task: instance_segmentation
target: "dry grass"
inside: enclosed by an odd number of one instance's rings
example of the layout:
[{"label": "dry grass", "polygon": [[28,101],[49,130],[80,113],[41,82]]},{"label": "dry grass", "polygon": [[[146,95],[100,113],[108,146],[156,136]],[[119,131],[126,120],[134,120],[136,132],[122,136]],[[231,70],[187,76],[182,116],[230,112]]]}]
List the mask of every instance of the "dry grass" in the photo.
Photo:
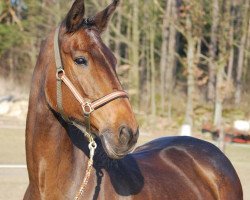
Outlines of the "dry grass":
[{"label": "dry grass", "polygon": [[[8,126],[4,126],[7,127],[2,129],[0,125],[0,144],[1,148],[0,155],[0,164],[25,164],[25,159],[24,140],[25,142],[24,129],[22,128],[11,128]],[[22,199],[24,193],[28,183],[28,177],[26,169],[0,169],[0,199],[3,200],[7,199],[12,200]],[[244,200],[250,200],[250,162],[250,146],[244,145],[230,145],[232,144],[228,145],[227,144],[226,153],[234,165],[239,175],[243,185],[244,191]],[[155,135],[142,133],[138,144],[142,144],[153,139],[154,138],[160,136],[156,134]],[[16,124],[15,120],[11,124]],[[0,122],[4,120],[0,119]]]},{"label": "dry grass", "polygon": [[[1,148],[0,155],[0,165],[7,164],[14,164],[12,165],[21,164],[25,164],[25,148],[24,141],[25,143],[24,129],[12,129],[0,128],[0,144]],[[13,200],[22,199],[23,196],[28,183],[28,177],[26,169],[0,169],[0,200]]]},{"label": "dry grass", "polygon": [[21,83],[18,84],[12,80],[8,79],[3,79],[5,78],[0,77],[0,97],[3,96],[8,95],[12,95],[16,98],[18,98],[27,99],[29,92],[30,88],[29,83],[29,81],[25,81]]}]

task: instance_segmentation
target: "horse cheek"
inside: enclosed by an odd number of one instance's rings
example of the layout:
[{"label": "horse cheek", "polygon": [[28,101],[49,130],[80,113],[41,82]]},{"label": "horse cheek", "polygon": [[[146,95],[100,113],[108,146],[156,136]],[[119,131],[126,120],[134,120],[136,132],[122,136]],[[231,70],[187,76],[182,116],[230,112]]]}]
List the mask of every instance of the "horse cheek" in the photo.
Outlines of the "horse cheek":
[{"label": "horse cheek", "polygon": [[44,91],[45,89],[45,94],[46,100],[49,105],[53,110],[57,111],[57,106],[56,97],[57,99],[56,90],[57,85],[56,80],[56,71],[51,68],[53,67],[48,67],[47,71],[47,75],[45,79],[45,86]]}]

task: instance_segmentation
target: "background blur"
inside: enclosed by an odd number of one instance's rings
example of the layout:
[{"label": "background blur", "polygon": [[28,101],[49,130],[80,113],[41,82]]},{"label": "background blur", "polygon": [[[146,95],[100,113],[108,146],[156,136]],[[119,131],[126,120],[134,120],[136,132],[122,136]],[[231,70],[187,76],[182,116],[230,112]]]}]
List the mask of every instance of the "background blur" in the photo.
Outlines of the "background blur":
[{"label": "background blur", "polygon": [[[250,37],[250,0],[122,0],[120,5],[103,37],[106,44],[112,49],[118,60],[117,72],[125,89],[129,92],[134,109],[141,128],[141,135],[140,144],[159,136],[176,135],[180,133],[181,127],[196,137],[210,140],[215,139],[226,140],[225,151],[235,166],[242,180],[245,190],[245,200],[250,200],[250,166],[250,135]],[[28,101],[28,97],[32,74],[40,48],[41,41],[55,28],[67,13],[73,1],[69,0],[0,0],[0,147],[0,199],[21,199],[27,183],[27,176],[25,166],[24,139],[24,132]],[[86,0],[86,15],[90,16],[105,7],[112,0]],[[246,144],[231,144],[232,141]]]}]

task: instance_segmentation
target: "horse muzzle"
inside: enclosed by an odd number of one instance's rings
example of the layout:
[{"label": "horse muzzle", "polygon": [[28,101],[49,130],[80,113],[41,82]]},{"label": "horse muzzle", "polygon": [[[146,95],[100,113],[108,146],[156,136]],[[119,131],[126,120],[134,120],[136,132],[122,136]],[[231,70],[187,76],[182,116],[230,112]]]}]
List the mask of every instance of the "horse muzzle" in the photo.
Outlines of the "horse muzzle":
[{"label": "horse muzzle", "polygon": [[139,129],[137,129],[134,133],[129,127],[125,126],[121,126],[118,131],[118,136],[119,137],[115,138],[113,133],[109,130],[104,131],[101,135],[100,137],[102,144],[103,147],[107,155],[112,159],[120,159],[124,157],[131,152],[132,152],[137,142],[139,135]]}]

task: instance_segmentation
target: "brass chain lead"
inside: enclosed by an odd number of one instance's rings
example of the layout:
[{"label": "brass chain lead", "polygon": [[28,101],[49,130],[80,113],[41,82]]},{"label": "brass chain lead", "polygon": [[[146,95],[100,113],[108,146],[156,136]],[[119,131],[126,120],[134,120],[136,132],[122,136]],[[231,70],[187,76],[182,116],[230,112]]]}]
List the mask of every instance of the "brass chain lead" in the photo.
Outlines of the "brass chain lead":
[{"label": "brass chain lead", "polygon": [[79,191],[75,198],[75,200],[79,200],[80,197],[83,196],[84,193],[86,189],[87,183],[88,185],[89,180],[93,167],[93,160],[96,148],[97,148],[97,145],[93,138],[92,137],[92,142],[91,140],[88,146],[88,147],[90,151],[90,157],[89,159],[87,168],[86,173],[81,186]]}]

